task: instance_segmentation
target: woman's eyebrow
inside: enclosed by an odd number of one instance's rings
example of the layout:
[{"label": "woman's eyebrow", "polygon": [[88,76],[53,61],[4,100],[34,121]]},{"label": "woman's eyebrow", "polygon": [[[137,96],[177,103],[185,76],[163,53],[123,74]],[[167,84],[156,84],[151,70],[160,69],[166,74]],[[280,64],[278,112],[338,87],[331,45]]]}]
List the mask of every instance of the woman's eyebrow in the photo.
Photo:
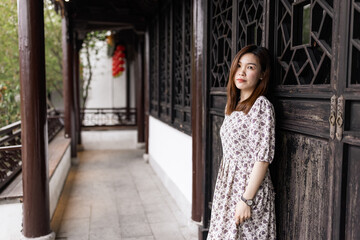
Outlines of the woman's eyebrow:
[{"label": "woman's eyebrow", "polygon": [[[252,62],[248,63],[244,63],[247,65],[251,65],[258,66],[254,63],[250,63]],[[242,64],[243,63],[239,61],[238,64]]]}]

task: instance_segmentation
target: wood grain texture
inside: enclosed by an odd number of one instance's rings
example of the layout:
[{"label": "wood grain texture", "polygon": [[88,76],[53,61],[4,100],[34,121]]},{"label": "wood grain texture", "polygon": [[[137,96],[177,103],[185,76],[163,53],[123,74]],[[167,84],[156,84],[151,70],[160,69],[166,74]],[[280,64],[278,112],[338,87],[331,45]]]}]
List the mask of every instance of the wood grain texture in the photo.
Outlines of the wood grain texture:
[{"label": "wood grain texture", "polygon": [[360,152],[360,147],[346,145],[345,149],[347,150],[346,158],[344,160],[345,167],[344,176],[345,181],[343,185],[346,190],[346,199],[344,199],[346,205],[345,216],[345,239],[347,240],[360,239],[360,230],[359,226],[360,218],[360,213],[359,209],[360,201],[360,174],[359,176],[360,168],[360,158],[359,160]]},{"label": "wood grain texture", "polygon": [[327,141],[290,132],[281,131],[277,135],[277,151],[272,169],[272,174],[276,191],[276,197],[278,232],[278,239],[330,239],[327,235],[327,226],[330,215],[329,207],[330,195],[331,190],[330,186],[332,178],[329,165],[330,153],[329,145]]}]

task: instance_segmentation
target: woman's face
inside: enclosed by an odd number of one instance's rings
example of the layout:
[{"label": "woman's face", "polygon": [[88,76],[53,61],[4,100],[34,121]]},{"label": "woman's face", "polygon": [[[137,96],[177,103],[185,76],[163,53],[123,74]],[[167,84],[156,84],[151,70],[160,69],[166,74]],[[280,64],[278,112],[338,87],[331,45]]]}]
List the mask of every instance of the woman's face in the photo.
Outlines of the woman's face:
[{"label": "woman's face", "polygon": [[249,97],[256,87],[262,76],[262,72],[258,57],[251,53],[246,53],[240,58],[238,63],[238,67],[234,76],[234,81],[236,86],[240,91],[241,89],[241,95],[246,95],[246,98]]}]

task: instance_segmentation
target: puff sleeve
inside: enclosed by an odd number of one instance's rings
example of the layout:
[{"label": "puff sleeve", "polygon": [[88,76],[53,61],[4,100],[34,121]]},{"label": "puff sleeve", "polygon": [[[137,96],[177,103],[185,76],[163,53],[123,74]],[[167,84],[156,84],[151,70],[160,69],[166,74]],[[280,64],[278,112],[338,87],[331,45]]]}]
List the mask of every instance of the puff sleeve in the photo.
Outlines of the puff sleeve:
[{"label": "puff sleeve", "polygon": [[275,115],[273,106],[269,100],[262,96],[257,99],[258,100],[254,103],[250,119],[250,145],[252,145],[253,154],[254,158],[254,162],[258,161],[262,161],[271,163],[273,161],[275,149]]}]

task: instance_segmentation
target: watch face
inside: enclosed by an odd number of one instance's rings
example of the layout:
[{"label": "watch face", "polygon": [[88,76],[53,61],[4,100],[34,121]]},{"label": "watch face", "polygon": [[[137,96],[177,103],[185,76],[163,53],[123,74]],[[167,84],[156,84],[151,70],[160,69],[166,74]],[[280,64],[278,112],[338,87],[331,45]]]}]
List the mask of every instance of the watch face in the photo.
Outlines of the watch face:
[{"label": "watch face", "polygon": [[253,200],[247,200],[246,204],[247,202],[247,205],[252,206],[253,204]]}]

